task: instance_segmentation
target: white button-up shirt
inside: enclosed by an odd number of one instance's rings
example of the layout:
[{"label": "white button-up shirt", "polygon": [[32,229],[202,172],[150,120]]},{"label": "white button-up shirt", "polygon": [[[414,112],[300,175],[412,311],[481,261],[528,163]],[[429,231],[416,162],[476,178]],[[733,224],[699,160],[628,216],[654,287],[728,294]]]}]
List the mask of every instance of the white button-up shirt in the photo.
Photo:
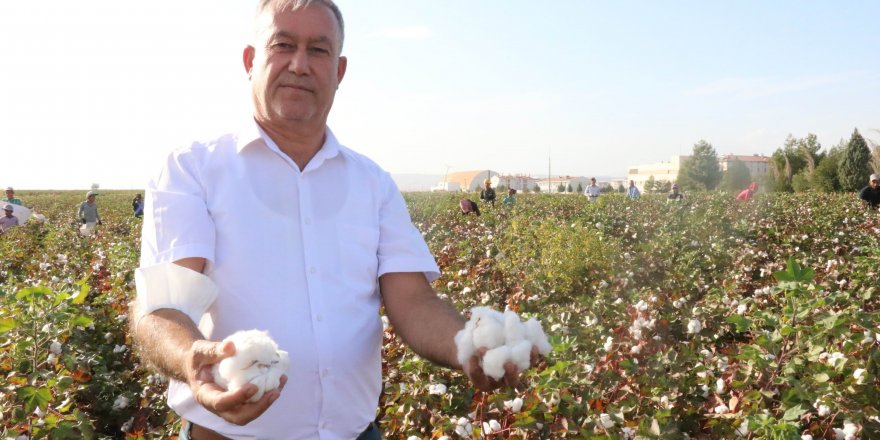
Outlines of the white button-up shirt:
[{"label": "white button-up shirt", "polygon": [[181,417],[235,439],[354,439],[374,418],[381,387],[381,354],[382,326],[379,315],[378,277],[388,272],[423,272],[430,282],[439,276],[438,268],[418,230],[413,226],[402,196],[388,173],[367,158],[339,144],[328,128],[324,145],[302,171],[253,121],[244,132],[190,145],[171,154],[160,174],[148,185],[142,242],[141,266],[175,261],[187,257],[204,257],[208,262],[205,272],[219,287],[219,295],[198,325],[207,338],[219,341],[237,330],[265,329],[290,356],[289,380],[279,399],[258,419],[243,427],[226,423],[195,402],[187,384],[171,381],[167,402]]}]

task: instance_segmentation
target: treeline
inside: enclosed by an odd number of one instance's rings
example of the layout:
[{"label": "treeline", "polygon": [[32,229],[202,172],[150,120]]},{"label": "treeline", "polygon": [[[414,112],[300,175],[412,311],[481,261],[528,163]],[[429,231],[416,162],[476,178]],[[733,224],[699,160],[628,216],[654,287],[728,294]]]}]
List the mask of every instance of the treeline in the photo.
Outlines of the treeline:
[{"label": "treeline", "polygon": [[[880,173],[880,144],[866,139],[855,129],[849,140],[843,139],[831,148],[823,149],[814,133],[798,139],[789,134],[782,146],[773,153],[768,164],[769,172],[762,177],[752,176],[746,165],[739,161],[728,162],[727,170],[722,171],[717,153],[711,144],[702,139],[694,145],[691,157],[683,161],[677,177],[677,182],[684,190],[697,191],[723,190],[730,192],[740,191],[754,181],[768,191],[791,192],[815,191],[822,192],[854,192],[865,186],[871,173]],[[653,187],[647,190],[660,190],[656,186],[668,182],[654,182],[651,178],[648,183]]]}]

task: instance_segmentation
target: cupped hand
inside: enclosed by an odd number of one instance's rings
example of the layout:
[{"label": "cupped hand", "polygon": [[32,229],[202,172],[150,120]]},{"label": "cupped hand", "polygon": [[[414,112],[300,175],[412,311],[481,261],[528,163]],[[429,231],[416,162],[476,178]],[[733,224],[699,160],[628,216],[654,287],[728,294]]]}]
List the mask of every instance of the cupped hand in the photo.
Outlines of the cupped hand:
[{"label": "cupped hand", "polygon": [[208,410],[229,422],[238,425],[245,425],[262,415],[279,396],[287,380],[287,376],[283,375],[280,380],[280,385],[278,389],[267,392],[257,402],[248,402],[249,398],[257,392],[257,387],[252,384],[248,384],[234,391],[227,391],[215,383],[211,372],[212,366],[222,360],[235,354],[235,348],[232,342],[218,342],[202,340],[195,342],[191,348],[188,358],[187,375],[188,382],[196,401]]},{"label": "cupped hand", "polygon": [[[480,364],[483,357],[488,350],[487,348],[483,347],[477,350],[466,365],[463,365],[463,370],[475,387],[483,391],[490,391],[505,386],[510,387],[514,387],[518,385],[521,379],[521,372],[514,362],[507,361],[504,365],[505,374],[502,378],[497,380],[485,374]],[[539,362],[541,357],[537,348],[533,345],[530,355],[530,368],[535,367]]]}]

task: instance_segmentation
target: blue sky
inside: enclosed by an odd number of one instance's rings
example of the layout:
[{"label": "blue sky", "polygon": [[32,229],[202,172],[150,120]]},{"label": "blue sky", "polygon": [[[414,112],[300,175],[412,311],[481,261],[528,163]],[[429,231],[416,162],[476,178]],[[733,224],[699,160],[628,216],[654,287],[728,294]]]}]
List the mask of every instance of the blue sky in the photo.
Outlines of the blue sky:
[{"label": "blue sky", "polygon": [[[628,165],[667,160],[674,154],[687,154],[696,140],[707,139],[719,153],[770,154],[790,133],[801,138],[812,131],[827,148],[848,137],[856,127],[871,140],[880,141],[880,70],[880,33],[876,32],[880,1],[697,2],[693,1],[588,1],[340,0],[347,32],[344,54],[349,57],[349,69],[338,93],[330,124],[343,143],[369,156],[392,173],[442,174],[446,170],[491,169],[507,173],[546,174],[548,156],[552,157],[554,174],[623,176]],[[83,188],[96,181],[106,188],[141,188],[170,148],[220,133],[248,116],[248,86],[239,57],[248,36],[252,2],[233,0],[61,2],[0,2],[0,46],[6,55],[0,62],[0,116],[5,164],[16,163],[0,184],[28,188]]]}]

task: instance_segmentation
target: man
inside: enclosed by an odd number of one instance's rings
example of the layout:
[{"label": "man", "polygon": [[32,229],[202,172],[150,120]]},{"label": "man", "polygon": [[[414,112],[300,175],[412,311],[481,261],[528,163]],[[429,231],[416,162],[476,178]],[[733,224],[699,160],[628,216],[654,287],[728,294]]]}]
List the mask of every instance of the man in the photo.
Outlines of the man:
[{"label": "man", "polygon": [[667,202],[679,202],[683,201],[683,195],[680,191],[679,184],[673,184],[671,188],[671,192],[667,198]]},{"label": "man", "polygon": [[869,178],[869,185],[862,189],[859,194],[860,199],[863,205],[864,206],[870,209],[878,209],[880,206],[880,175],[876,174],[871,174]]},{"label": "man", "polygon": [[585,193],[591,203],[597,201],[597,200],[601,194],[601,188],[597,184],[595,177],[591,178],[591,184],[586,188]]},{"label": "man", "polygon": [[[481,371],[477,355],[464,365],[458,363],[454,337],[465,321],[453,307],[439,299],[428,283],[440,274],[419,232],[412,224],[401,194],[388,174],[370,160],[340,144],[325,124],[338,86],[346,71],[347,61],[341,54],[344,31],[341,13],[331,0],[262,0],[259,7],[253,44],[244,49],[243,64],[252,85],[253,117],[241,132],[174,151],[158,176],[148,184],[137,300],[131,317],[132,332],[145,360],[173,379],[169,386],[168,405],[186,420],[183,436],[197,439],[286,438],[359,439],[380,438],[373,422],[381,388],[381,302],[396,333],[418,354],[437,363],[464,371],[478,388],[500,386]],[[217,342],[237,330],[264,329],[289,355],[291,365],[278,390],[267,391],[257,402],[246,402],[256,390],[252,384],[230,392],[215,385],[210,366],[235,353],[234,344]],[[503,383],[514,384],[520,372],[510,362]]]},{"label": "man", "polygon": [[634,183],[634,180],[630,180],[629,185],[629,187],[627,191],[627,198],[630,200],[636,200],[640,198],[640,192],[639,190]]},{"label": "man", "polygon": [[9,203],[17,205],[22,206],[22,203],[20,199],[14,197],[14,189],[11,187],[7,187],[5,191],[6,197],[2,202]]},{"label": "man", "polygon": [[0,233],[4,233],[11,228],[19,225],[19,219],[13,215],[14,211],[12,204],[7,203],[4,207],[4,216],[0,218]]},{"label": "man", "polygon": [[493,206],[494,208],[494,203],[496,199],[496,194],[495,190],[491,186],[491,181],[488,177],[484,181],[484,189],[480,193],[480,199]]},{"label": "man", "polygon": [[102,222],[98,212],[96,200],[97,192],[93,191],[89,191],[87,194],[87,199],[79,204],[78,216],[83,224],[89,229],[93,229],[96,224],[100,225]]}]

